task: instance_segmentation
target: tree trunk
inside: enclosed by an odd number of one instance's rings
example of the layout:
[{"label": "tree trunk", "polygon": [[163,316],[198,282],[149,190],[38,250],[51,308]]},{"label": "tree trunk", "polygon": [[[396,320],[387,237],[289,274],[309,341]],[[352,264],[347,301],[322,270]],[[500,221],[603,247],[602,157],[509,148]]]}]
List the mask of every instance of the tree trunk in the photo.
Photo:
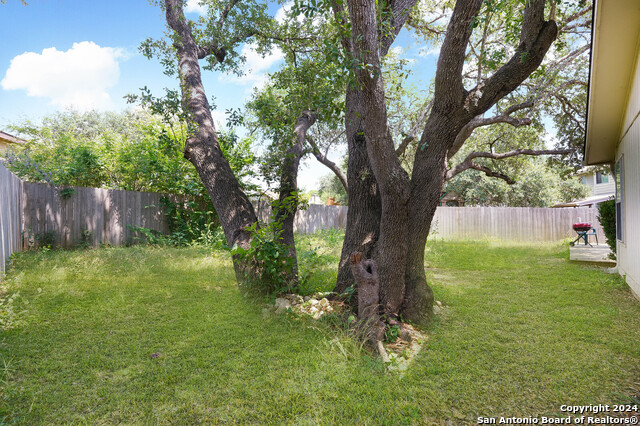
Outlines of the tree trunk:
[{"label": "tree trunk", "polygon": [[[240,186],[220,148],[217,135],[202,81],[200,67],[198,63],[198,48],[183,13],[181,0],[166,0],[166,20],[178,37],[174,43],[177,53],[183,105],[190,115],[190,127],[185,149],[185,156],[195,167],[211,199],[222,226],[228,246],[250,247],[251,234],[245,229],[258,221],[252,204]],[[234,258],[234,267],[237,280],[242,283],[247,273],[251,275],[255,273],[251,266]]]},{"label": "tree trunk", "polygon": [[434,299],[433,293],[426,280],[424,261],[426,242],[444,183],[447,170],[447,149],[455,140],[457,134],[456,125],[446,117],[432,112],[418,146],[426,148],[417,150],[411,184],[411,196],[409,206],[409,243],[405,275],[406,291],[401,313],[404,318],[419,324],[426,324],[431,318]]},{"label": "tree trunk", "polygon": [[[374,256],[379,266],[380,293],[385,313],[393,315],[399,312],[406,318],[421,323],[426,322],[432,314],[433,294],[426,282],[424,267],[424,253],[426,241],[446,175],[448,154],[462,128],[475,117],[482,115],[504,96],[519,86],[540,64],[557,33],[554,21],[544,22],[544,0],[532,0],[525,5],[520,42],[511,59],[490,77],[471,90],[465,90],[462,79],[465,56],[472,29],[471,22],[479,12],[483,0],[457,0],[438,61],[432,110],[424,130],[416,156],[410,185],[406,175],[399,165],[388,130],[383,85],[380,69],[380,47],[387,49],[390,43],[379,43],[374,1],[351,1],[349,6],[353,38],[349,42],[352,56],[363,62],[355,71],[360,84],[357,116],[361,126],[356,135],[365,136],[368,159],[379,189],[381,204],[378,239]],[[345,253],[343,246],[343,261],[354,248]],[[350,144],[348,153],[357,153]],[[350,200],[356,192],[350,190]]]},{"label": "tree trunk", "polygon": [[304,111],[297,120],[294,131],[296,138],[295,143],[288,149],[284,159],[281,174],[279,198],[279,202],[275,210],[275,220],[281,223],[282,229],[280,240],[283,244],[287,246],[289,255],[294,261],[292,271],[289,271],[289,279],[292,285],[292,289],[297,288],[298,272],[297,255],[296,251],[294,233],[294,222],[298,204],[298,194],[297,179],[300,161],[304,153],[304,142],[307,131],[314,123],[316,119],[316,114],[309,111]]},{"label": "tree trunk", "polygon": [[379,309],[379,283],[376,262],[372,259],[363,260],[361,252],[353,252],[350,257],[350,265],[358,290],[358,322],[372,342],[380,341],[384,338],[385,324],[380,322]]},{"label": "tree trunk", "polygon": [[430,317],[433,295],[426,282],[424,267],[424,251],[430,227],[447,172],[446,162],[460,132],[473,118],[482,115],[507,94],[513,91],[539,66],[557,34],[557,27],[554,21],[544,21],[544,0],[532,0],[527,3],[524,10],[520,42],[511,59],[491,76],[470,91],[465,90],[462,80],[462,73],[468,41],[471,33],[471,21],[479,13],[482,0],[457,0],[440,54],[436,70],[433,108],[424,130],[415,158],[411,184],[411,197],[409,213],[409,245],[406,269],[406,294],[401,313],[407,318],[418,323],[426,323]]},{"label": "tree trunk", "polygon": [[382,208],[376,261],[379,269],[381,306],[385,314],[394,316],[398,314],[404,299],[405,287],[405,269],[408,244],[408,204],[410,192],[408,175],[402,167],[396,154],[388,125],[383,83],[376,16],[376,5],[374,0],[360,1],[350,0],[349,11],[352,27],[355,56],[364,62],[364,66],[356,69],[357,80],[362,86],[363,101],[365,109],[364,113],[365,135],[369,160],[380,191]]},{"label": "tree trunk", "polygon": [[[364,108],[360,89],[352,85],[347,89],[345,101],[345,122],[349,153],[347,173],[348,187],[348,201],[347,222],[336,284],[334,292],[340,294],[355,283],[351,270],[349,259],[351,254],[355,252],[361,252],[366,259],[376,257],[376,249],[379,233],[379,227],[381,211],[381,202],[377,184],[370,165],[367,153],[363,122]],[[356,299],[352,299],[352,308],[356,306]]]}]

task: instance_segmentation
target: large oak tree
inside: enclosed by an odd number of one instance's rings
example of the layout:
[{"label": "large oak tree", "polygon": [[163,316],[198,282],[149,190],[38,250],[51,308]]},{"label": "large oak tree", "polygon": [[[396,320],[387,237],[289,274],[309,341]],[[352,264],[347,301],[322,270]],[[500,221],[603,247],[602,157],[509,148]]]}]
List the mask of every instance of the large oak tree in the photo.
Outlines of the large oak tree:
[{"label": "large oak tree", "polygon": [[[478,0],[456,0],[442,43],[435,78],[435,88],[417,145],[411,176],[403,168],[389,130],[382,63],[382,59],[406,22],[417,0],[401,0],[377,2],[373,0],[334,0],[330,5],[335,20],[341,28],[341,46],[354,78],[347,86],[345,97],[345,129],[349,155],[347,178],[349,190],[349,211],[336,291],[341,292],[354,282],[347,259],[356,250],[377,261],[382,312],[390,316],[401,315],[418,323],[429,318],[433,296],[425,278],[424,251],[428,233],[444,182],[452,172],[447,162],[465,141],[459,137],[471,124],[476,123],[503,98],[512,93],[538,68],[557,35],[558,28],[550,11],[550,19],[545,19],[545,0],[498,1],[505,8],[515,2],[522,11],[519,36],[511,49],[511,56],[490,74],[480,76],[473,87],[465,88],[465,65],[472,35],[478,21],[497,3]],[[255,36],[268,37],[258,23],[232,27],[238,31],[226,31],[230,16],[245,3],[239,0],[217,5],[219,10],[207,19],[205,32],[196,32],[184,15],[181,0],[164,0],[164,6],[174,48],[177,55],[183,105],[192,126],[184,155],[193,163],[210,195],[220,219],[229,246],[248,247],[252,237],[246,229],[257,221],[253,207],[234,176],[220,148],[201,78],[199,60],[208,59],[209,63],[224,66],[226,57],[237,44]],[[237,258],[234,264],[239,281],[251,270],[251,265],[241,264]],[[297,147],[302,143],[301,127],[308,128],[314,118],[308,115],[305,123],[298,122]]]},{"label": "large oak tree", "polygon": [[405,318],[421,323],[428,319],[433,301],[433,294],[426,281],[424,266],[424,250],[431,223],[448,170],[447,163],[459,134],[468,124],[488,111],[501,99],[513,91],[539,66],[557,34],[557,25],[552,19],[545,20],[545,0],[522,1],[522,20],[519,40],[509,60],[489,76],[467,90],[464,85],[464,67],[474,23],[482,13],[483,0],[458,0],[451,15],[438,60],[432,105],[418,144],[411,177],[402,169],[388,130],[384,83],[381,71],[381,59],[406,20],[415,1],[396,1],[383,4],[383,14],[377,10],[375,0],[349,0],[347,12],[337,1],[332,6],[339,20],[350,24],[351,34],[343,38],[343,47],[359,60],[354,71],[359,81],[346,91],[346,125],[349,148],[349,209],[346,235],[341,260],[337,291],[343,290],[350,284],[348,259],[351,252],[361,251],[378,262],[382,308],[387,315],[402,314]]}]

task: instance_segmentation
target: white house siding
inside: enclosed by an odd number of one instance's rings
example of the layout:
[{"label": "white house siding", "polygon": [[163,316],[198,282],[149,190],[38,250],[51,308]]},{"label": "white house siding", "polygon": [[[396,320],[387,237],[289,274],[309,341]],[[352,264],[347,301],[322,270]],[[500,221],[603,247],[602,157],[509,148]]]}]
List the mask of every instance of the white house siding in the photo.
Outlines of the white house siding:
[{"label": "white house siding", "polygon": [[595,185],[595,174],[589,174],[583,176],[585,180],[584,183],[591,188],[592,192],[593,193],[589,195],[594,195],[593,192]]},{"label": "white house siding", "polygon": [[615,193],[615,184],[613,180],[613,177],[609,176],[609,182],[605,183],[600,183],[602,184],[595,183],[595,174],[593,177],[594,184],[593,189],[593,195],[601,195]]},{"label": "white house siding", "polygon": [[609,174],[607,183],[602,183],[598,184],[596,181],[596,176],[595,172],[590,172],[592,173],[580,175],[584,179],[583,183],[588,186],[591,190],[591,196],[601,195],[614,194],[615,192],[615,182],[613,176]]},{"label": "white house siding", "polygon": [[621,274],[626,275],[626,281],[640,300],[640,116],[640,57],[636,51],[636,67],[632,89],[628,103],[624,124],[621,135],[622,139],[616,153],[616,162],[623,155],[624,211],[624,242],[618,242],[618,267]]}]

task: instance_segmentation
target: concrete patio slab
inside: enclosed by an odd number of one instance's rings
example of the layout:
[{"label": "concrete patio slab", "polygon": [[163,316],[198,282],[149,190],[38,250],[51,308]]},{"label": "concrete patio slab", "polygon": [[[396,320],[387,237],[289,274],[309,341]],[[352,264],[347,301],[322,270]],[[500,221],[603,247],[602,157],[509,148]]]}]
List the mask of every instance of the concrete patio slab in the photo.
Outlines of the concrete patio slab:
[{"label": "concrete patio slab", "polygon": [[598,245],[594,244],[593,246],[585,245],[577,245],[570,248],[570,260],[575,261],[583,262],[602,263],[603,265],[615,265],[616,261],[608,258],[608,256],[611,251],[608,245],[602,244]]}]

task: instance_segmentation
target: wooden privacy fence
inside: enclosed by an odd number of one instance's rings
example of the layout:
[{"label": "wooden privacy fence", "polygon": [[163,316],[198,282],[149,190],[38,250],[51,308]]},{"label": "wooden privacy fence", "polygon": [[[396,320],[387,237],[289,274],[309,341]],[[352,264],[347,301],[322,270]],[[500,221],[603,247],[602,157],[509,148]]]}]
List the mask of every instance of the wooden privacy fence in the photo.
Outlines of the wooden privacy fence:
[{"label": "wooden privacy fence", "polygon": [[[120,245],[133,242],[134,234],[129,225],[151,229],[164,233],[168,233],[168,225],[160,203],[163,194],[77,187],[64,190],[44,184],[23,182],[0,164],[0,274],[4,272],[6,260],[12,253],[32,245],[38,236],[50,235],[55,245],[67,248],[75,246],[82,242],[95,246],[101,244]],[[438,207],[432,224],[430,237],[446,239],[479,239],[487,237],[508,240],[531,241],[556,241],[577,236],[570,225],[577,222],[590,222],[596,228],[599,242],[605,244],[603,231],[597,219],[597,208],[560,208],[462,207]],[[340,206],[310,205],[306,210],[298,211],[294,223],[295,231],[302,233],[312,233],[318,230],[331,228],[345,229],[348,207]],[[271,210],[264,202],[256,202],[259,217],[266,222]],[[176,202],[178,197],[171,196]]]},{"label": "wooden privacy fence", "polygon": [[[143,227],[168,234],[168,225],[160,201],[165,194],[76,187],[62,189],[39,183],[23,182],[0,164],[0,277],[6,268],[6,261],[12,253],[36,244],[38,239],[44,239],[56,246],[70,248],[82,243],[94,246],[102,244],[120,245],[133,242],[136,233],[128,225]],[[169,196],[174,201],[178,201],[178,197]]]},{"label": "wooden privacy fence", "polygon": [[[328,229],[346,229],[347,212],[348,208],[344,206],[334,206],[314,204],[310,204],[305,210],[298,210],[294,220],[294,232],[305,234],[313,233],[319,230]],[[269,220],[271,213],[271,208],[268,202],[261,200],[254,200],[253,203],[256,209],[257,215],[260,221],[265,222]]]},{"label": "wooden privacy fence", "polygon": [[430,238],[455,239],[480,239],[488,237],[506,240],[531,241],[559,241],[566,238],[578,236],[572,229],[572,223],[583,222],[589,222],[596,228],[599,244],[606,244],[605,237],[601,226],[597,218],[598,210],[594,208],[583,207],[577,208],[534,208],[502,207],[438,207],[431,228]]},{"label": "wooden privacy fence", "polygon": [[9,171],[0,162],[0,278],[5,270],[7,260],[11,254],[22,249],[22,208],[23,182]]},{"label": "wooden privacy fence", "polygon": [[94,188],[72,187],[69,191],[39,183],[23,182],[23,211],[24,247],[29,247],[38,237],[49,233],[55,240],[55,246],[70,248],[82,243],[94,246],[101,244],[120,245],[133,242],[134,232],[129,226],[142,227],[158,231],[165,234],[169,231],[160,201],[164,194]]},{"label": "wooden privacy fence", "polygon": [[[598,209],[585,207],[575,208],[480,207],[438,207],[431,226],[430,238],[435,238],[448,240],[493,238],[505,240],[555,242],[570,237],[574,238],[578,235],[572,230],[572,224],[579,222],[590,222],[596,230],[598,241],[602,244],[606,243],[604,234],[597,218]],[[294,231],[305,234],[328,228],[345,229],[348,208],[344,206],[312,205],[305,210],[297,212],[294,224]],[[261,201],[255,203],[260,220],[267,221],[271,211],[268,203]]]}]

